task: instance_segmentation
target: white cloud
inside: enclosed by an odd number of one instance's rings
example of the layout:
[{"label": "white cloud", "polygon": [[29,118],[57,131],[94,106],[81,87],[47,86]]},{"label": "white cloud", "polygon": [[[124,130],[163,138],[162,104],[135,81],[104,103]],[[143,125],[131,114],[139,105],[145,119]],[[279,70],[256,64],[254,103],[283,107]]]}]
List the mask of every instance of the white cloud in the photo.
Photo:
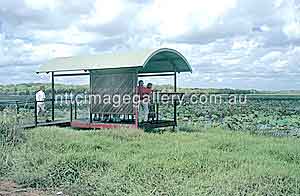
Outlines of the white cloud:
[{"label": "white cloud", "polygon": [[230,9],[234,8],[236,4],[236,0],[222,0],[224,1],[212,0],[208,1],[204,0],[190,0],[182,1],[166,0],[162,1],[158,0],[155,0],[151,6],[146,8],[140,15],[141,18],[140,23],[145,28],[153,27],[157,27],[159,33],[163,36],[169,37],[169,36],[173,37],[181,35],[190,32],[188,31],[208,29],[213,25],[217,23],[223,23],[222,18]]},{"label": "white cloud", "polygon": [[116,17],[120,15],[124,8],[124,1],[118,0],[108,0],[110,1],[102,0],[96,0],[94,6],[94,8],[89,14],[80,16],[81,23],[82,23],[86,24],[90,26],[94,26],[106,24],[113,21]]},{"label": "white cloud", "polygon": [[25,4],[30,8],[34,10],[39,10],[48,9],[53,10],[59,6],[63,1],[61,0],[25,0]]},{"label": "white cloud", "polygon": [[[144,0],[113,0],[109,1],[99,0],[72,1],[58,0],[12,0],[8,1],[0,1],[0,74],[1,82],[41,81],[33,74],[39,63],[53,57],[92,53],[105,52],[153,47],[169,47],[177,49],[185,55],[193,67],[193,74],[180,74],[179,84],[184,86],[205,87],[267,88],[299,88],[300,77],[300,20],[299,1],[295,0],[201,0],[188,0],[184,1],[170,0],[156,0],[152,1]],[[17,73],[11,81],[6,78],[7,73],[17,69]],[[171,82],[167,79],[158,82]]]},{"label": "white cloud", "polygon": [[282,52],[278,51],[273,51],[267,54],[262,57],[261,56],[261,61],[268,64],[269,63],[274,62],[272,61],[276,61],[282,56]]},{"label": "white cloud", "polygon": [[283,29],[284,33],[291,39],[300,39],[300,21],[298,22],[293,22],[289,24],[286,25]]},{"label": "white cloud", "polygon": [[81,31],[77,26],[71,25],[72,26],[68,26],[66,29],[56,30],[34,30],[31,32],[33,37],[38,40],[45,42],[48,42],[49,40],[53,40],[53,42],[60,43],[75,45],[78,44],[85,44],[93,42],[93,41],[105,38],[106,37],[100,35],[95,32],[89,32]]}]

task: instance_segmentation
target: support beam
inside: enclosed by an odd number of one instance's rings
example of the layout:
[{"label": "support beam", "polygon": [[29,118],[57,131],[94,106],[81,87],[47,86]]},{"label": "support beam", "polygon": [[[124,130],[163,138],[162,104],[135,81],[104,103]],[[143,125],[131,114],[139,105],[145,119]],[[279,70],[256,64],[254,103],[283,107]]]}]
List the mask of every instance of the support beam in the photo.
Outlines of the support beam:
[{"label": "support beam", "polygon": [[162,62],[169,61],[170,63],[170,60],[174,61],[175,60],[179,60],[182,58],[169,58],[168,56],[164,55],[163,54],[164,58],[154,59],[153,59],[149,62]]},{"label": "support beam", "polygon": [[90,75],[90,73],[75,73],[71,74],[56,74],[53,76],[58,77],[71,76],[81,76]]},{"label": "support beam", "polygon": [[93,122],[92,109],[92,100],[93,102],[92,98],[91,94],[92,96],[92,77],[90,73],[89,88],[89,95],[90,93],[89,102],[89,120],[91,124]]},{"label": "support beam", "polygon": [[[175,126],[177,126],[177,100],[174,100],[174,118]],[[174,91],[176,94],[177,90],[177,77],[176,68],[175,66],[174,77]]]},{"label": "support beam", "polygon": [[[176,94],[177,90],[177,70],[176,65],[172,59],[169,59],[169,62],[173,65],[174,71],[174,91]],[[175,128],[177,125],[177,100],[174,100],[174,124],[173,129],[175,132]]]},{"label": "support beam", "polygon": [[168,73],[170,74],[139,74],[138,77],[147,77],[160,76],[174,76],[174,74],[172,73]]},{"label": "support beam", "polygon": [[[133,102],[133,107],[134,115],[131,116],[134,118],[135,126],[135,128],[138,128],[139,126],[139,112],[138,110],[139,104],[137,105],[135,107]],[[134,88],[133,90],[135,93],[135,95],[138,94],[137,88],[136,88],[138,81],[138,72],[136,72],[134,84],[133,83]]]},{"label": "support beam", "polygon": [[73,111],[72,100],[70,100],[70,122],[74,121],[73,120]]},{"label": "support beam", "polygon": [[74,103],[74,111],[75,109],[74,113],[75,111],[74,117],[75,121],[77,118],[77,103],[75,98]]},{"label": "support beam", "polygon": [[160,121],[159,120],[159,103],[157,101],[156,106],[156,122]]},{"label": "support beam", "polygon": [[54,110],[55,106],[54,108],[55,94],[55,89],[54,78],[55,80],[54,76],[54,72],[50,72],[53,73],[50,75],[52,75],[51,79],[52,79],[51,85],[52,87],[52,91],[51,89],[52,93],[52,100],[51,98],[52,104],[52,121],[56,120],[55,119],[55,111]]},{"label": "support beam", "polygon": [[19,123],[19,104],[17,100],[16,103],[16,122]]},{"label": "support beam", "polygon": [[34,125],[36,128],[38,123],[37,110],[37,102],[35,98],[34,105]]}]

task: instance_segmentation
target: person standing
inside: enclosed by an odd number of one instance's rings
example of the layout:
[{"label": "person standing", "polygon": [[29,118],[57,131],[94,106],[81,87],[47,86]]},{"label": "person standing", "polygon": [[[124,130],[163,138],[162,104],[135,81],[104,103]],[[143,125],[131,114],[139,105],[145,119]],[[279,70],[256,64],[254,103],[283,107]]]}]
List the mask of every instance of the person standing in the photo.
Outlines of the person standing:
[{"label": "person standing", "polygon": [[144,83],[141,79],[138,83],[137,91],[140,97],[139,112],[139,121],[148,122],[149,108],[149,103],[150,99],[149,97],[152,91],[153,90],[145,87],[144,88]]},{"label": "person standing", "polygon": [[45,106],[45,101],[46,97],[44,91],[44,86],[40,86],[40,88],[38,92],[36,94],[35,99],[37,103],[36,102],[37,110],[37,115],[40,116],[44,116],[46,115]]},{"label": "person standing", "polygon": [[154,97],[151,95],[153,92],[153,87],[152,83],[148,83],[147,85],[147,89],[148,89],[146,93],[149,95],[148,107],[149,109],[148,118],[148,122],[150,119],[153,123],[155,116],[155,106],[152,99],[150,99]]}]

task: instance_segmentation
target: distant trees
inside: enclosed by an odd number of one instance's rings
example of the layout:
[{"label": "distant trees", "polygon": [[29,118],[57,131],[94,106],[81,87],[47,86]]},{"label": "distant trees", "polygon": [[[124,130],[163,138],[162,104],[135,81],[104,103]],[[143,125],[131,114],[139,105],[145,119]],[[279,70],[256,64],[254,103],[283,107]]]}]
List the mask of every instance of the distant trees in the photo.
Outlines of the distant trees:
[{"label": "distant trees", "polygon": [[[284,93],[300,93],[300,92],[296,91],[288,91],[290,92],[280,91],[275,92],[269,91],[258,91],[253,89],[247,90],[226,88],[222,89],[212,88],[178,88],[178,92],[184,93],[207,94],[260,94],[265,93],[263,94]],[[24,84],[8,85],[0,85],[0,95],[34,95],[41,85],[45,86],[46,94],[51,94],[51,83],[22,83]],[[73,85],[59,84],[55,84],[55,90],[57,94],[71,93],[75,94],[89,92],[89,85]],[[154,89],[164,92],[173,92],[174,87],[171,85],[155,85]]]}]

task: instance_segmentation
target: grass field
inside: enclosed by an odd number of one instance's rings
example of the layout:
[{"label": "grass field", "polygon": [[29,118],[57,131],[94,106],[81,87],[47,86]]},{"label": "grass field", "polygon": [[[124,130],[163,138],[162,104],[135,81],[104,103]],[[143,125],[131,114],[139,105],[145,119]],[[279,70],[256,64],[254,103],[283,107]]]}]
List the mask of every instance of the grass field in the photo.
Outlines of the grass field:
[{"label": "grass field", "polygon": [[46,190],[50,192],[62,191],[69,195],[300,195],[300,147],[298,138],[280,138],[256,136],[245,133],[225,131],[220,129],[198,130],[194,132],[184,132],[144,133],[139,130],[113,130],[91,131],[77,131],[66,128],[38,128],[26,132],[25,140],[21,143],[14,147],[2,146],[1,153],[0,172],[2,179],[10,179],[23,186]]}]

